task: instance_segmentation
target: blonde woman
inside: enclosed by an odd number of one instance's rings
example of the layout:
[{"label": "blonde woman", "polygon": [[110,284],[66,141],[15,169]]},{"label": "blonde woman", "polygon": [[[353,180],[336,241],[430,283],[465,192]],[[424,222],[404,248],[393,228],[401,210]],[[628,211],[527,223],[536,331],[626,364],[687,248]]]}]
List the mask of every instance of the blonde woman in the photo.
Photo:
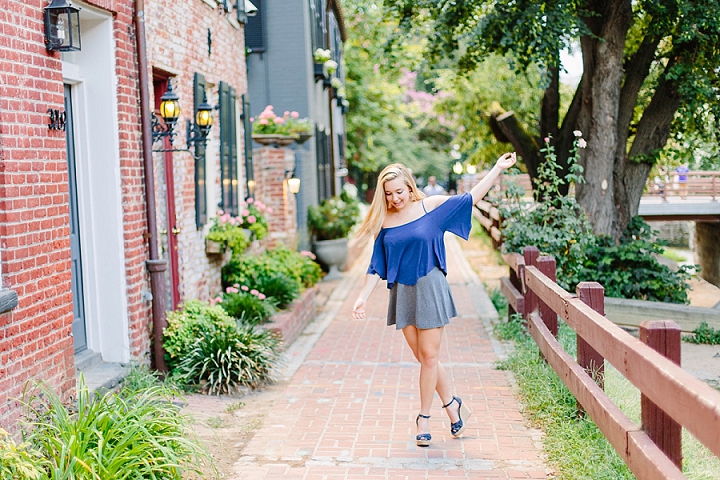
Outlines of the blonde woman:
[{"label": "blonde woman", "polygon": [[354,240],[361,244],[374,238],[373,254],[362,289],[354,305],[352,314],[355,319],[365,319],[367,300],[381,278],[386,280],[391,293],[386,323],[402,331],[409,346],[420,365],[420,412],[416,419],[417,430],[416,441],[417,446],[429,446],[431,439],[429,419],[434,392],[438,393],[451,423],[450,433],[457,438],[462,434],[471,412],[461,399],[452,394],[453,388],[448,382],[445,371],[438,357],[444,327],[457,313],[446,276],[444,234],[447,230],[467,240],[471,226],[472,207],[488,192],[496,178],[516,162],[515,153],[506,153],[499,158],[492,169],[470,192],[460,195],[427,197],[418,189],[410,172],[401,164],[391,164],[381,172],[371,207]]}]

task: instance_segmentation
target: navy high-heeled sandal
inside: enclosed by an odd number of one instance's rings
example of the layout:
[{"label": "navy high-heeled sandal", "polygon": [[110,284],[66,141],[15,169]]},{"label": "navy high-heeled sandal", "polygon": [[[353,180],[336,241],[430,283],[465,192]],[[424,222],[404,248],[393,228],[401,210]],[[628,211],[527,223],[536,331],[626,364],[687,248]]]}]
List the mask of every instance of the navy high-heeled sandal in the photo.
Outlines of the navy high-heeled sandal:
[{"label": "navy high-heeled sandal", "polygon": [[462,400],[458,397],[453,396],[452,400],[445,405],[442,406],[444,409],[450,406],[453,402],[457,402],[459,406],[458,411],[458,421],[451,424],[450,433],[455,437],[459,437],[463,432],[467,425],[467,420],[471,415],[472,413],[468,407],[463,404]]},{"label": "navy high-heeled sandal", "polygon": [[[416,435],[416,442],[417,446],[428,447],[432,438],[430,433],[424,433]],[[419,414],[416,418],[416,426],[419,422],[419,418],[429,419],[432,416],[428,415]]]}]

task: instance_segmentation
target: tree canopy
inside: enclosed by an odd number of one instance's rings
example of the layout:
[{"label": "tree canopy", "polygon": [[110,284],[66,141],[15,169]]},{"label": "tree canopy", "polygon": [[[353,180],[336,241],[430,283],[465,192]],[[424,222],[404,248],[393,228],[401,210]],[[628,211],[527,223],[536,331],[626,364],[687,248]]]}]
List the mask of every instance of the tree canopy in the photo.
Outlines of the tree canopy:
[{"label": "tree canopy", "polygon": [[[489,0],[385,0],[387,11],[401,28],[392,32],[396,39],[417,34],[418,25],[427,32],[426,57],[437,64],[451,64],[461,73],[469,73],[493,53],[508,57],[518,73],[540,68],[538,84],[543,90],[535,126],[518,118],[523,113],[504,110],[501,103],[491,115],[490,122],[497,139],[511,143],[523,160],[530,174],[536,177],[543,137],[552,137],[560,165],[564,167],[576,130],[582,131],[588,145],[581,158],[587,182],[577,188],[577,198],[587,212],[596,233],[611,234],[617,238],[636,214],[647,177],[654,163],[673,148],[679,151],[684,144],[709,149],[701,140],[713,139],[720,123],[720,21],[718,0],[601,0],[571,1]],[[569,104],[560,108],[560,52],[575,45],[580,45],[583,59],[583,76]]]}]

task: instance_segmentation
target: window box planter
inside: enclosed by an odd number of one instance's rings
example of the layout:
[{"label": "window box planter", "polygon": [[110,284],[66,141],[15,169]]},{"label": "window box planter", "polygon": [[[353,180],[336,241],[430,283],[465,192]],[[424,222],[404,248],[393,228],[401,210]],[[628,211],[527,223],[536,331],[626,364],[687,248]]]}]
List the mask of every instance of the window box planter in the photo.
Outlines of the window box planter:
[{"label": "window box planter", "polygon": [[313,133],[301,133],[299,134],[298,135],[298,139],[295,141],[299,144],[303,144],[313,136]]},{"label": "window box planter", "polygon": [[265,134],[253,134],[252,139],[256,142],[262,145],[270,145],[278,147],[282,147],[290,145],[294,142],[298,140],[298,137],[294,135],[287,135]]},{"label": "window box planter", "polygon": [[323,63],[314,63],[314,77],[316,81],[322,80],[325,81],[325,80],[329,79],[329,77]]},{"label": "window box planter", "polygon": [[224,243],[206,238],[205,240],[206,254],[211,255],[222,255],[225,251],[225,247]]}]

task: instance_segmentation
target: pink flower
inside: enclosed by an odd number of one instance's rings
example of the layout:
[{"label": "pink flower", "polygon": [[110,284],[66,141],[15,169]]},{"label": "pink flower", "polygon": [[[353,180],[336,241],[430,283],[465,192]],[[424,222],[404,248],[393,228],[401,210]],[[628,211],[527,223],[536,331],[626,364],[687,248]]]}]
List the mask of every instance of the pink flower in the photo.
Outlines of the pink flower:
[{"label": "pink flower", "polygon": [[250,122],[254,122],[255,121],[254,117],[251,117],[250,120]]},{"label": "pink flower", "polygon": [[265,295],[261,293],[257,295],[260,300],[264,300],[266,297],[266,295]]},{"label": "pink flower", "polygon": [[253,289],[251,290],[250,291],[251,294],[256,296],[260,294],[259,290]]},{"label": "pink flower", "polygon": [[250,213],[249,210],[245,209],[241,212],[241,214],[243,217],[247,217]]},{"label": "pink flower", "polygon": [[255,200],[251,197],[246,200],[247,205],[248,204],[252,204],[254,201]]},{"label": "pink flower", "polygon": [[290,116],[290,112],[289,111],[285,111],[283,116],[286,117]]},{"label": "pink flower", "polygon": [[292,118],[296,119],[299,118],[300,115],[299,114],[297,111],[292,111],[290,114]]},{"label": "pink flower", "polygon": [[223,302],[223,298],[222,297],[218,297],[214,300],[216,300],[216,303],[221,303]]},{"label": "pink flower", "polygon": [[261,118],[259,121],[260,124],[262,125],[266,125],[270,122],[267,121],[269,120],[265,118]]},{"label": "pink flower", "polygon": [[549,143],[550,140],[549,137],[545,137],[544,140],[545,143]]},{"label": "pink flower", "polygon": [[247,219],[248,223],[253,224],[257,221],[256,217],[253,215],[251,215],[247,217]]},{"label": "pink flower", "polygon": [[238,288],[241,286],[237,283],[235,283],[234,285],[233,283],[233,287]]},{"label": "pink flower", "polygon": [[240,291],[236,288],[232,287],[227,287],[226,289],[226,293],[237,293]]},{"label": "pink flower", "polygon": [[285,121],[285,119],[281,117],[276,117],[274,120],[276,124],[280,125],[284,123]]},{"label": "pink flower", "polygon": [[316,257],[316,255],[309,251],[301,251],[300,254],[304,256],[308,257],[314,260]]},{"label": "pink flower", "polygon": [[266,210],[266,212],[270,214],[271,213],[273,213],[273,209],[270,207],[269,206]]},{"label": "pink flower", "polygon": [[223,215],[224,211],[220,209],[217,212],[217,214],[218,216]]},{"label": "pink flower", "polygon": [[578,141],[578,144],[579,148],[586,148],[587,144],[587,143],[584,139],[580,138]]},{"label": "pink flower", "polygon": [[240,287],[241,290],[246,292],[249,291],[249,287],[245,285],[244,285]]}]

